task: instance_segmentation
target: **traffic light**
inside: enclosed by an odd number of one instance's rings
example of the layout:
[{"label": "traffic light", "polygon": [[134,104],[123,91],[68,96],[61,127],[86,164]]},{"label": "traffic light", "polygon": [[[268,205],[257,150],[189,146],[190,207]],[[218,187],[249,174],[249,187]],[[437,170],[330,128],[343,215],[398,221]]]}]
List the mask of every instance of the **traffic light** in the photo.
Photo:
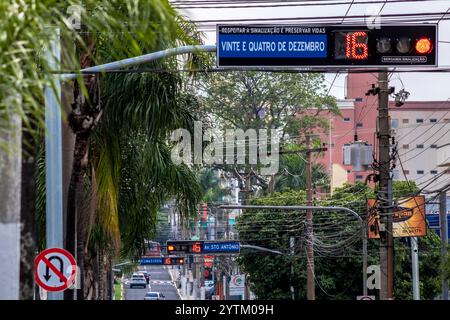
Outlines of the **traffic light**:
[{"label": "traffic light", "polygon": [[240,245],[239,241],[196,241],[190,240],[176,241],[172,241],[168,240],[166,244],[168,254],[212,254],[217,253],[232,254],[240,252]]},{"label": "traffic light", "polygon": [[170,254],[177,254],[181,253],[188,254],[197,254],[202,253],[203,243],[202,241],[192,241],[189,240],[185,241],[167,241],[166,245],[167,247],[167,253]]},{"label": "traffic light", "polygon": [[167,257],[165,258],[164,259],[164,265],[184,265],[184,261],[185,261],[183,257]]},{"label": "traffic light", "polygon": [[284,68],[302,66],[327,68],[332,67],[399,67],[420,66],[424,67],[437,66],[437,55],[438,49],[436,24],[402,24],[400,25],[382,25],[378,28],[370,28],[366,25],[325,25],[321,26],[315,25],[217,25],[217,32],[217,62],[219,67],[238,67],[242,66],[263,67],[280,67]]}]

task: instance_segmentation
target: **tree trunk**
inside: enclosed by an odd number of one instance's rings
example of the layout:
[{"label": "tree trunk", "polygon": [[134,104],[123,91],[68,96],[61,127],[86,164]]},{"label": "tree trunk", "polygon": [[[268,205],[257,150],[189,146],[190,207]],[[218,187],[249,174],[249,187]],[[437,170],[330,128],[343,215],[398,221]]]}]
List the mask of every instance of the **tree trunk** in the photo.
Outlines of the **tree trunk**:
[{"label": "tree trunk", "polygon": [[94,300],[96,299],[95,294],[95,274],[94,265],[95,261],[90,253],[89,252],[85,255],[84,260],[84,274],[83,289],[83,293],[84,299],[89,300]]},{"label": "tree trunk", "polygon": [[[83,180],[88,162],[89,139],[91,133],[98,121],[101,115],[100,109],[98,81],[96,77],[90,77],[85,83],[88,90],[89,97],[83,96],[78,84],[75,84],[74,91],[75,102],[72,106],[72,113],[69,117],[69,124],[76,135],[74,149],[71,179],[69,185],[67,198],[66,241],[66,248],[73,254],[77,256],[77,262],[81,269],[81,287],[83,286],[84,270],[83,271],[84,264],[83,260],[85,244],[87,243],[85,228],[88,228],[85,224],[87,220],[85,216],[78,217],[77,214],[82,214],[86,211],[80,205],[84,197],[83,186]],[[77,294],[82,299],[82,287]],[[69,300],[71,296],[69,292],[66,296]],[[75,238],[78,234],[78,239]]]},{"label": "tree trunk", "polygon": [[106,256],[104,250],[99,250],[98,253],[98,278],[99,292],[98,299],[101,300],[105,300],[107,292],[106,291],[106,277],[105,266]]},{"label": "tree trunk", "polygon": [[[87,155],[89,136],[89,132],[84,132],[86,133],[77,134],[75,143],[74,152],[72,172],[71,178],[68,191],[67,202],[66,240],[65,246],[68,251],[77,258],[77,264],[80,268],[81,275],[80,276],[80,285],[82,285],[83,279],[83,264],[79,262],[83,255],[77,257],[77,241],[82,239],[76,239],[77,231],[77,216],[79,196],[82,192],[82,185],[85,165],[83,162]],[[65,290],[65,298],[69,300],[73,299],[74,292],[71,290]]]},{"label": "tree trunk", "polygon": [[36,209],[35,205],[36,201],[35,197],[36,193],[35,187],[36,153],[37,153],[35,141],[30,133],[24,131],[22,142],[22,163],[21,200],[21,252],[20,275],[20,300],[33,300],[35,284],[34,283],[34,261],[36,253]]},{"label": "tree trunk", "polygon": [[0,148],[0,233],[1,237],[0,246],[0,300],[9,299],[15,300],[19,299],[20,267],[20,210],[21,206],[20,201],[21,190],[20,186],[21,182],[21,118],[17,115],[12,115],[7,123],[2,124],[0,131],[0,143],[5,143],[6,149]]}]

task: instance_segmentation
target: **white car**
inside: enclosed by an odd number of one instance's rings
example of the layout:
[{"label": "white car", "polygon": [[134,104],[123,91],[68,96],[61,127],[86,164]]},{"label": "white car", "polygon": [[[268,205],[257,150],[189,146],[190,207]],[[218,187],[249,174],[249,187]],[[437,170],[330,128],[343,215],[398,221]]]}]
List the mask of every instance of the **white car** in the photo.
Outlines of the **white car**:
[{"label": "white car", "polygon": [[164,300],[165,296],[162,293],[158,292],[147,292],[145,296],[144,295],[144,300]]},{"label": "white car", "polygon": [[147,288],[147,282],[145,276],[142,274],[138,274],[136,273],[132,275],[129,285],[130,285],[130,288],[136,287],[140,287]]}]

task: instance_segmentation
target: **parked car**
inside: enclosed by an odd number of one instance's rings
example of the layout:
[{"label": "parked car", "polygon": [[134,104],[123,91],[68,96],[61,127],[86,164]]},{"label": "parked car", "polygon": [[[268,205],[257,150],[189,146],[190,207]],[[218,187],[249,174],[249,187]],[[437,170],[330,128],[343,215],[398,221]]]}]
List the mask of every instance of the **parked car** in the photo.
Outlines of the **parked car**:
[{"label": "parked car", "polygon": [[158,292],[147,292],[145,296],[144,295],[144,300],[164,300],[165,296],[162,293]]},{"label": "parked car", "polygon": [[132,275],[130,282],[130,288],[137,287],[141,287],[146,288],[147,286],[147,282],[145,276],[142,274],[136,273]]}]

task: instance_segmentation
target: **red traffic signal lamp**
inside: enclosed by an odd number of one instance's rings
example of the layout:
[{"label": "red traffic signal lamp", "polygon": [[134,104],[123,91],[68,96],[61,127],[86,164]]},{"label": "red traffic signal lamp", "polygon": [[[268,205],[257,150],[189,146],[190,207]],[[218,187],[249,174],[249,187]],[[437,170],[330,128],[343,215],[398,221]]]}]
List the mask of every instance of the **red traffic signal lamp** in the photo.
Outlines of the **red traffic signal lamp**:
[{"label": "red traffic signal lamp", "polygon": [[433,47],[430,39],[425,37],[421,37],[423,38],[418,39],[415,46],[416,52],[420,54],[427,54],[431,52]]}]

